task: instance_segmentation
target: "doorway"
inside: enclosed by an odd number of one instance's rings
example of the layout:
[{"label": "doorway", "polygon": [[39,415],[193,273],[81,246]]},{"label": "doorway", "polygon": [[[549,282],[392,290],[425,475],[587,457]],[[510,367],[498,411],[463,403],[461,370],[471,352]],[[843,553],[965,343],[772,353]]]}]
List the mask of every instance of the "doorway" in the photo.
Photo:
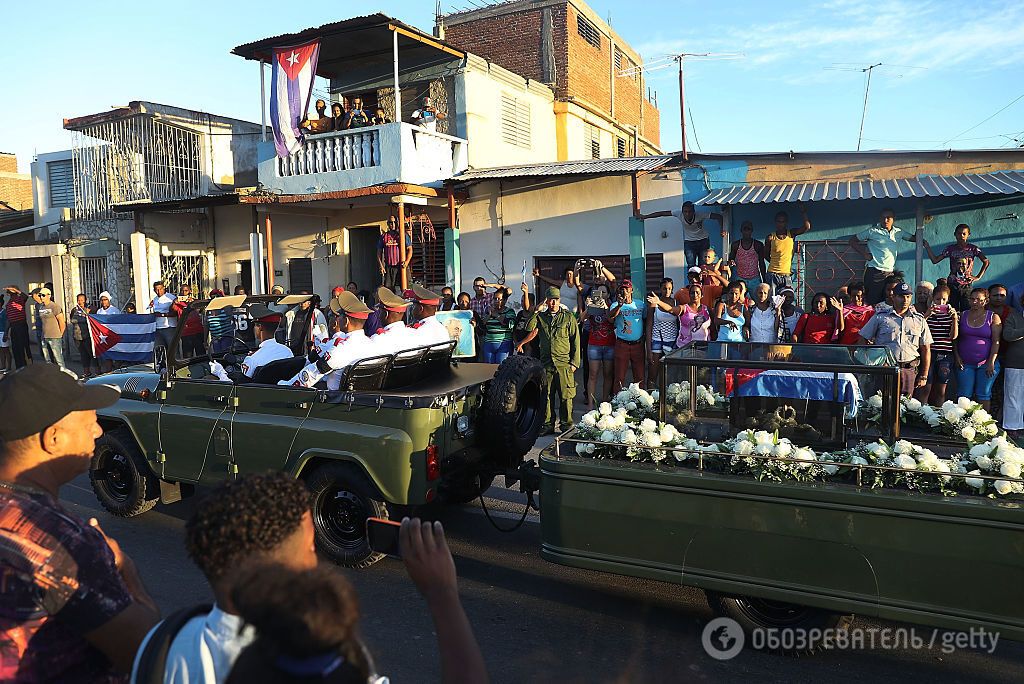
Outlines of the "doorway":
[{"label": "doorway", "polygon": [[378,226],[362,226],[349,228],[349,279],[355,281],[361,291],[375,292],[378,287],[383,283],[379,270],[377,258],[377,247],[380,236],[380,232]]}]

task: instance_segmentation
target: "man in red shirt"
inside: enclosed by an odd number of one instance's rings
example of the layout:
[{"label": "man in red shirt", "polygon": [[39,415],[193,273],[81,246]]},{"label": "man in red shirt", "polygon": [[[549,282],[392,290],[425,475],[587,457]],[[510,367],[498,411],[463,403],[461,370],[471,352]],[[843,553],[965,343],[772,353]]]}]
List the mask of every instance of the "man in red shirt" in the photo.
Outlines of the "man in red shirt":
[{"label": "man in red shirt", "polygon": [[403,263],[401,256],[401,246],[400,242],[403,231],[399,231],[396,217],[392,216],[388,218],[386,227],[381,226],[381,235],[378,242],[378,263],[384,286],[394,290],[401,286],[401,275],[403,270],[408,268],[412,258],[412,251],[411,238],[409,234],[405,234],[406,257]]},{"label": "man in red shirt", "polygon": [[29,335],[25,308],[28,296],[13,284],[5,288],[10,299],[6,306],[8,321],[7,339],[10,343],[16,367],[21,368],[31,361],[31,354],[29,344]]}]

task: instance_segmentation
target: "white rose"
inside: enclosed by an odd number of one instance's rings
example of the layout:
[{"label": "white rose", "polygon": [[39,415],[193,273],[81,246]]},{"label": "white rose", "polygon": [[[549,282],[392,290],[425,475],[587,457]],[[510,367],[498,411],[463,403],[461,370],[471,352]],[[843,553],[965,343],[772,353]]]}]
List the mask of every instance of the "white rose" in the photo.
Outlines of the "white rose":
[{"label": "white rose", "polygon": [[955,423],[960,419],[956,412],[961,410],[955,407],[948,409],[943,411],[943,416],[947,422],[951,423]]},{"label": "white rose", "polygon": [[633,411],[637,409],[638,407],[636,403],[631,401],[625,404],[625,409],[628,411]]},{"label": "white rose", "polygon": [[670,442],[675,438],[677,434],[674,428],[670,425],[665,425],[661,430],[659,434],[660,439],[663,443]]},{"label": "white rose", "polygon": [[637,434],[632,430],[626,430],[622,436],[622,440],[624,444],[631,445],[635,445],[638,439]]},{"label": "white rose", "polygon": [[656,422],[649,418],[645,418],[640,424],[640,429],[644,432],[654,432],[658,430],[658,426]]},{"label": "white rose", "polygon": [[623,390],[616,394],[614,400],[620,404],[624,404],[631,399],[630,395],[627,390]]},{"label": "white rose", "polygon": [[959,407],[965,411],[971,408],[974,404],[971,399],[962,396],[957,399],[956,403]]},{"label": "white rose", "polygon": [[980,469],[984,471],[990,471],[993,467],[993,463],[990,457],[986,456],[975,456],[974,460],[976,464]]},{"label": "white rose", "polygon": [[985,426],[984,431],[987,436],[995,436],[998,432],[998,427],[995,423],[991,423]]},{"label": "white rose", "polygon": [[736,442],[733,447],[733,452],[740,456],[749,456],[753,451],[753,445],[748,441],[742,440]]},{"label": "white rose", "polygon": [[769,455],[773,452],[775,445],[769,442],[759,442],[754,445],[754,450],[757,454],[765,456]]},{"label": "white rose", "polygon": [[[968,477],[964,479],[968,486],[975,488],[980,490],[984,488],[984,480],[979,478],[974,478]],[[970,475],[977,475],[981,474],[979,470],[973,470],[968,473]]]},{"label": "white rose", "polygon": [[993,485],[997,493],[1001,495],[1005,495],[1010,493],[1013,489],[1012,483],[1004,480],[997,480]]},{"label": "white rose", "polygon": [[670,383],[666,389],[667,393],[672,394],[677,394],[682,391],[682,387],[680,383]]},{"label": "white rose", "polygon": [[867,445],[866,450],[871,454],[877,458],[887,457],[889,454],[889,450],[887,446],[880,442],[876,442]]},{"label": "white rose", "polygon": [[919,463],[935,463],[938,459],[937,455],[933,451],[926,449],[921,449],[916,453],[916,457]]},{"label": "white rose", "polygon": [[994,419],[985,409],[980,408],[971,413],[971,421],[977,425],[983,425]]},{"label": "white rose", "polygon": [[831,464],[822,464],[822,468],[826,474],[830,476],[835,475],[838,471],[838,466]]},{"label": "white rose", "polygon": [[868,465],[868,461],[860,456],[856,455],[851,457],[849,461],[851,465],[858,465],[863,466]]},{"label": "white rose", "polygon": [[617,442],[617,434],[609,430],[604,430],[600,436],[600,441],[605,442]]},{"label": "white rose", "polygon": [[993,447],[986,443],[987,444],[979,444],[972,447],[969,452],[970,456],[973,457],[981,456],[989,454]]},{"label": "white rose", "polygon": [[578,443],[576,446],[576,454],[584,454],[588,453],[587,451],[588,443]]},{"label": "white rose", "polygon": [[762,442],[774,443],[774,435],[766,431],[758,431],[753,434],[753,439],[757,442],[761,443]]},{"label": "white rose", "polygon": [[660,397],[660,393],[659,390],[653,390],[650,394],[651,397],[654,402],[658,401]]},{"label": "white rose", "polygon": [[648,394],[644,393],[644,395],[639,396],[638,399],[640,405],[648,409],[653,408],[654,404],[654,399]]},{"label": "white rose", "polygon": [[787,441],[780,441],[780,443],[775,445],[772,451],[772,454],[777,457],[788,457],[792,452],[792,445]]},{"label": "white rose", "polygon": [[908,454],[913,453],[914,449],[914,445],[908,441],[904,440],[900,440],[895,443],[894,448],[894,452],[898,454]]},{"label": "white rose", "polygon": [[901,454],[896,456],[894,463],[895,467],[912,470],[917,468],[917,461],[911,456]]},{"label": "white rose", "polygon": [[881,408],[882,404],[882,399],[881,395],[876,394],[871,396],[868,400],[868,405],[874,408]]},{"label": "white rose", "polygon": [[921,402],[915,398],[910,398],[907,402],[907,408],[912,411],[917,411],[921,410],[922,406],[922,402]]},{"label": "white rose", "polygon": [[975,427],[967,426],[961,429],[960,434],[963,438],[969,442],[974,440],[976,433]]},{"label": "white rose", "polygon": [[613,409],[612,405],[608,402],[603,402],[599,405],[598,410],[601,415],[610,415]]},{"label": "white rose", "polygon": [[814,452],[814,451],[806,447],[801,447],[794,450],[791,456],[795,459],[808,460],[815,460],[818,458]]},{"label": "white rose", "polygon": [[1000,474],[1012,478],[1020,478],[1021,474],[1021,467],[1018,463],[1010,462],[1004,462],[1000,467]]},{"label": "white rose", "polygon": [[[950,466],[946,462],[942,461],[937,461],[932,464],[935,471],[946,473],[950,473]],[[944,484],[948,482],[952,479],[947,475],[939,478]]]},{"label": "white rose", "polygon": [[654,447],[658,447],[662,445],[662,441],[657,433],[650,433],[646,435],[646,442],[649,446]]}]

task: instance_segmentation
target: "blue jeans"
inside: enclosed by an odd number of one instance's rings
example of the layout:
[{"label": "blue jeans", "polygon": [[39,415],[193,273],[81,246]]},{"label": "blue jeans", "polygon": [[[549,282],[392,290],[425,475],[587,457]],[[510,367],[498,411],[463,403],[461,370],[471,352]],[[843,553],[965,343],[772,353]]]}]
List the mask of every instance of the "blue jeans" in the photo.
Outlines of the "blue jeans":
[{"label": "blue jeans", "polygon": [[42,348],[44,359],[56,364],[62,368],[66,367],[63,355],[63,338],[42,338]]},{"label": "blue jeans", "polygon": [[699,266],[703,261],[703,255],[706,250],[710,248],[710,239],[706,238],[701,240],[693,241],[689,241],[684,239],[684,253],[687,267]]},{"label": "blue jeans", "polygon": [[975,399],[979,401],[990,401],[992,394],[992,390],[1001,368],[998,359],[994,365],[994,374],[990,377],[985,373],[986,362],[978,366],[966,366],[962,369],[957,370],[958,395]]},{"label": "blue jeans", "polygon": [[500,342],[489,342],[485,341],[482,346],[481,359],[482,363],[489,363],[500,364],[512,353],[512,340],[505,340]]},{"label": "blue jeans", "polygon": [[773,296],[777,294],[778,290],[784,287],[792,288],[794,287],[792,275],[785,275],[769,272],[768,271],[764,282],[768,283],[771,287],[771,293]]}]

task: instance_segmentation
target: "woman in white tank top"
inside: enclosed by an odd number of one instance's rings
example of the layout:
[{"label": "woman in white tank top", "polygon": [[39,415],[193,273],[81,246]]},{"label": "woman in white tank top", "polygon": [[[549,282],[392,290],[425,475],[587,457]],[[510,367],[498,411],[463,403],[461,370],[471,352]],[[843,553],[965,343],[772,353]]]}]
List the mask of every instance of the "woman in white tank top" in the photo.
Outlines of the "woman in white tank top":
[{"label": "woman in white tank top", "polygon": [[753,292],[755,304],[749,308],[747,317],[748,341],[753,342],[774,344],[779,342],[780,319],[781,313],[772,300],[770,293],[770,286],[766,283],[761,283]]}]

